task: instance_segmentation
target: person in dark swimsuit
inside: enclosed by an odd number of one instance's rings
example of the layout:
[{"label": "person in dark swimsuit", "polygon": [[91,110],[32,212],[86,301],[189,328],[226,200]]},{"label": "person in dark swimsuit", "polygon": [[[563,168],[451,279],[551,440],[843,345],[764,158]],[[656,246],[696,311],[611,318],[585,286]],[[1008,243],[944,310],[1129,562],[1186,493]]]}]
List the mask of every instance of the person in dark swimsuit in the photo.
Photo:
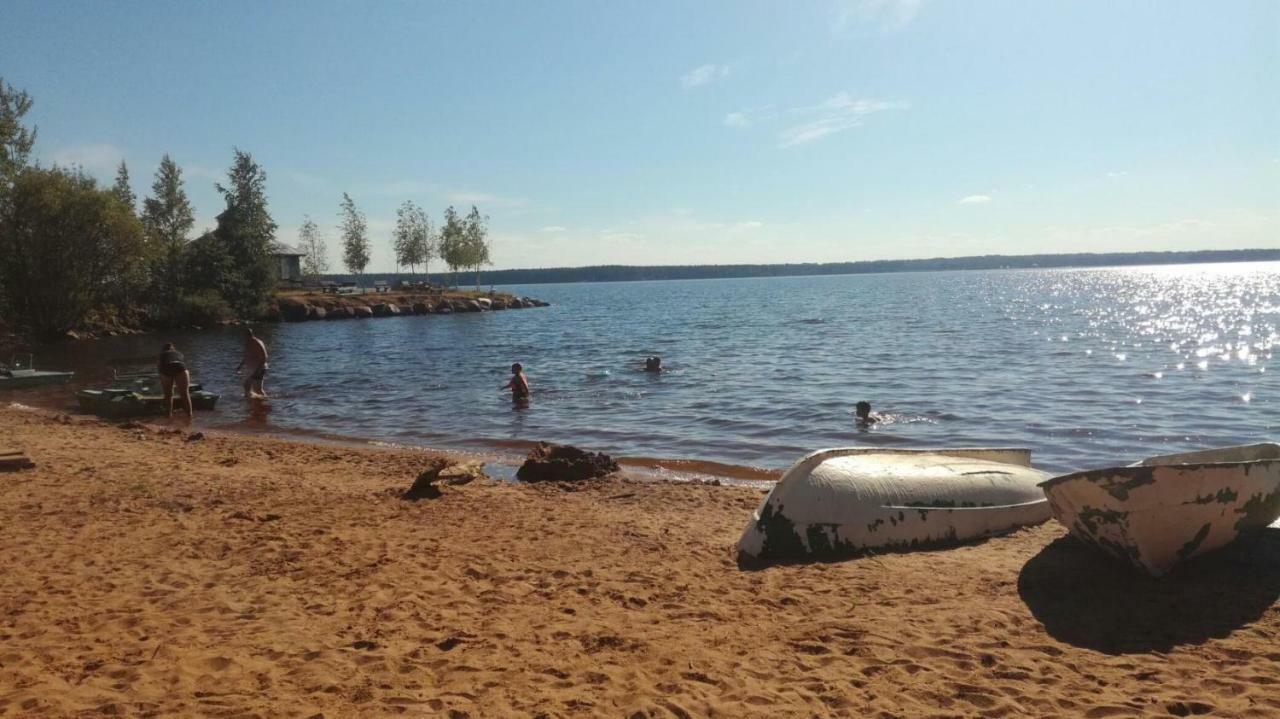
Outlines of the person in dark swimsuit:
[{"label": "person in dark swimsuit", "polygon": [[512,397],[513,402],[527,402],[530,395],[530,388],[527,378],[523,373],[521,363],[514,363],[511,367],[512,379],[500,389],[504,390],[511,389]]},{"label": "person in dark swimsuit", "polygon": [[869,427],[880,421],[879,415],[872,413],[870,403],[866,401],[858,401],[855,406],[856,424],[860,427]]},{"label": "person in dark swimsuit", "polygon": [[157,359],[157,367],[164,395],[164,404],[168,418],[173,417],[173,393],[176,385],[188,416],[193,418],[193,408],[189,390],[190,380],[189,371],[185,364],[183,355],[177,351],[173,343],[166,343]]},{"label": "person in dark swimsuit", "polygon": [[662,361],[660,357],[656,356],[646,358],[644,371],[649,372],[658,373],[662,372]]}]

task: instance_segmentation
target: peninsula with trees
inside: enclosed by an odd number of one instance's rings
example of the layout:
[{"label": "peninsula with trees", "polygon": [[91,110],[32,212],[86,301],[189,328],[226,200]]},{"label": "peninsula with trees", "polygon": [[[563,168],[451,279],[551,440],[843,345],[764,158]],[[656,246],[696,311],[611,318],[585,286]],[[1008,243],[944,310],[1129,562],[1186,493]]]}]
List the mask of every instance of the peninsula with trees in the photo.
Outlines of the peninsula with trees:
[{"label": "peninsula with trees", "polygon": [[[401,205],[391,242],[398,265],[427,272],[424,281],[404,283],[396,295],[329,297],[302,302],[307,316],[298,317],[299,290],[306,286],[318,288],[329,267],[327,244],[321,227],[307,215],[298,229],[298,250],[281,242],[267,200],[267,174],[249,152],[235,148],[225,180],[215,185],[225,204],[213,229],[195,236],[195,214],[187,194],[181,166],[167,153],[160,159],[148,197],[139,202],[132,189],[128,166],[121,161],[112,187],[103,187],[79,167],[42,166],[31,159],[38,130],[23,123],[33,104],[31,96],[0,79],[0,298],[0,339],[78,337],[176,327],[207,327],[254,320],[307,319],[331,310],[333,318],[496,309],[545,305],[533,299],[479,293],[478,272],[490,262],[488,219],[474,205],[465,216],[448,206],[437,233],[424,209],[409,199]],[[341,254],[345,270],[361,281],[386,284],[363,276],[371,257],[368,223],[353,198],[344,192],[339,206]],[[437,257],[450,269],[453,288],[430,284],[429,265]],[[457,289],[460,269],[478,273],[476,291]]]}]

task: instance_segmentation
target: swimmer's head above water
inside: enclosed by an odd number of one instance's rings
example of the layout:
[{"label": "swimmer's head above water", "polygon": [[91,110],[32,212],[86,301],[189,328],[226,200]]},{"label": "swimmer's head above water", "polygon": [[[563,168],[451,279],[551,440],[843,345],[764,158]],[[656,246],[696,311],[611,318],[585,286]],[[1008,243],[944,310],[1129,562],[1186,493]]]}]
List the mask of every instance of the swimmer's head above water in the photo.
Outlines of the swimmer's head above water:
[{"label": "swimmer's head above water", "polygon": [[651,356],[645,359],[645,371],[650,372],[658,372],[662,371],[661,362],[661,358],[657,356]]},{"label": "swimmer's head above water", "polygon": [[511,365],[511,374],[517,374],[522,372],[522,367],[521,363],[517,362]]},{"label": "swimmer's head above water", "polygon": [[855,412],[858,424],[869,424],[878,421],[878,417],[871,415],[871,406],[869,402],[865,401],[858,401],[855,406]]}]

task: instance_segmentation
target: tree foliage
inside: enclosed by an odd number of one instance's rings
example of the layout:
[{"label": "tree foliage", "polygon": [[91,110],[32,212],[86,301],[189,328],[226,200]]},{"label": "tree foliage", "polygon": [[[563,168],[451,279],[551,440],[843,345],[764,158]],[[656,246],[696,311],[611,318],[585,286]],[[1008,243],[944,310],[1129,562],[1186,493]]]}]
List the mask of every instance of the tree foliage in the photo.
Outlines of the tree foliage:
[{"label": "tree foliage", "polygon": [[341,207],[341,237],[343,245],[343,256],[344,264],[348,271],[358,276],[362,274],[370,259],[370,248],[367,233],[367,223],[364,213],[358,209],[349,195],[344,192]]},{"label": "tree foliage", "polygon": [[24,91],[20,91],[9,85],[0,76],[0,205],[2,205],[18,176],[28,165],[30,153],[35,141],[37,132],[35,128],[29,129],[22,124],[24,117],[32,106],[32,98]]},{"label": "tree foliage", "polygon": [[481,215],[477,208],[473,205],[470,212],[464,221],[463,234],[463,265],[476,271],[476,280],[477,290],[480,290],[480,273],[483,266],[491,263],[488,239],[488,217]]},{"label": "tree foliage", "polygon": [[304,216],[304,220],[299,229],[298,240],[299,245],[304,254],[302,270],[305,275],[313,279],[317,279],[329,271],[329,264],[327,252],[327,244],[316,223],[308,216]]},{"label": "tree foliage", "polygon": [[417,264],[428,265],[435,251],[429,217],[421,207],[410,201],[405,201],[397,211],[397,223],[393,238],[393,243],[398,266],[410,266],[411,272],[416,273]]},{"label": "tree foliage", "polygon": [[112,189],[113,194],[132,212],[137,212],[137,198],[131,186],[130,178],[127,166],[123,159],[118,166],[114,185]]},{"label": "tree foliage", "polygon": [[457,287],[457,270],[466,266],[465,224],[453,207],[449,206],[444,213],[444,220],[440,229],[438,245],[440,257],[450,269],[454,276],[453,285]]},{"label": "tree foliage", "polygon": [[42,334],[53,334],[75,327],[91,311],[111,304],[132,293],[129,285],[143,252],[143,235],[140,223],[111,190],[100,189],[94,180],[81,172],[57,168],[29,168],[18,174],[9,190],[8,206],[0,231],[0,283],[16,323]]},{"label": "tree foliage", "polygon": [[222,295],[241,317],[255,317],[259,315],[273,287],[275,278],[271,255],[276,226],[268,210],[265,188],[266,174],[253,160],[249,153],[234,149],[234,162],[228,172],[228,185],[215,185],[226,201],[226,208],[218,217],[218,225],[214,235],[223,245],[233,265],[230,274],[222,279]]},{"label": "tree foliage", "polygon": [[[168,304],[178,296],[185,284],[184,271],[185,255],[191,229],[194,225],[194,213],[185,191],[180,167],[165,153],[156,172],[151,196],[145,199],[143,205],[142,222],[152,262],[152,284],[160,298]],[[127,181],[127,173],[122,162],[121,169]],[[117,194],[119,185],[119,176],[117,182]]]}]

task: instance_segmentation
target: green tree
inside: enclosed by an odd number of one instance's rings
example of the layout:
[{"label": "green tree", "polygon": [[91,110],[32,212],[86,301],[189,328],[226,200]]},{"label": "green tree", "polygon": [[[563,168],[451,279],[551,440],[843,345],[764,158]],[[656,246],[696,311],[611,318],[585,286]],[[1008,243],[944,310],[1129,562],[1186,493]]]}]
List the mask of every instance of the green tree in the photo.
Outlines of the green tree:
[{"label": "green tree", "polygon": [[120,161],[117,171],[114,185],[112,190],[114,195],[132,212],[137,212],[137,198],[131,186],[129,174],[127,166],[124,160]]},{"label": "green tree", "polygon": [[130,271],[140,263],[143,251],[143,234],[139,221],[118,199],[112,190],[100,189],[94,180],[79,171],[55,167],[51,169],[29,168],[18,174],[10,187],[8,207],[0,235],[0,283],[16,324],[43,334],[54,334],[76,327],[92,311],[105,311],[110,303],[129,293]]},{"label": "green tree", "polygon": [[[35,140],[36,130],[26,128],[22,123],[23,118],[32,106],[32,100],[28,94],[9,85],[0,76],[0,250],[5,244],[6,225],[10,222],[11,193],[16,179],[28,165],[30,152]],[[0,314],[6,310],[4,299],[7,295],[3,282],[4,272],[0,272]]]},{"label": "green tree", "polygon": [[344,264],[348,271],[360,278],[370,259],[370,249],[367,234],[367,223],[364,213],[358,209],[349,195],[344,192],[341,207],[342,220],[341,225]]},{"label": "green tree", "polygon": [[453,286],[457,286],[457,272],[458,268],[469,266],[467,262],[465,223],[458,215],[454,208],[450,206],[444,211],[444,221],[440,229],[439,238],[439,255],[453,274]]},{"label": "green tree", "polygon": [[2,209],[4,200],[20,173],[28,166],[30,152],[34,144],[37,132],[35,128],[27,129],[22,123],[23,118],[31,108],[32,100],[28,94],[9,85],[0,76],[0,209]]},{"label": "green tree", "polygon": [[433,255],[430,221],[423,209],[410,201],[405,201],[397,211],[397,223],[393,238],[393,244],[398,265],[410,267],[412,273],[416,274],[416,266],[420,264],[426,265]]},{"label": "green tree", "polygon": [[218,225],[214,234],[223,245],[233,265],[230,275],[223,279],[223,297],[243,319],[259,316],[274,284],[275,274],[271,259],[272,245],[277,227],[268,210],[265,188],[267,175],[253,160],[249,153],[234,149],[234,162],[228,172],[228,185],[215,185],[226,201],[226,208],[218,217]]},{"label": "green tree", "polygon": [[480,214],[474,204],[464,222],[463,233],[464,265],[476,271],[476,290],[480,290],[480,273],[483,266],[491,263],[487,229],[488,217]]},{"label": "green tree", "polygon": [[[152,187],[152,195],[143,201],[142,222],[146,236],[149,253],[153,259],[152,273],[153,285],[160,299],[168,306],[180,295],[185,285],[184,270],[185,254],[190,232],[194,224],[194,213],[185,191],[180,167],[165,153],[158,167]],[[121,171],[126,173],[122,162]]]},{"label": "green tree", "polygon": [[304,254],[303,259],[303,274],[317,281],[320,276],[328,272],[329,266],[327,251],[327,244],[317,225],[308,216],[304,216],[304,220],[299,230],[299,245]]}]

